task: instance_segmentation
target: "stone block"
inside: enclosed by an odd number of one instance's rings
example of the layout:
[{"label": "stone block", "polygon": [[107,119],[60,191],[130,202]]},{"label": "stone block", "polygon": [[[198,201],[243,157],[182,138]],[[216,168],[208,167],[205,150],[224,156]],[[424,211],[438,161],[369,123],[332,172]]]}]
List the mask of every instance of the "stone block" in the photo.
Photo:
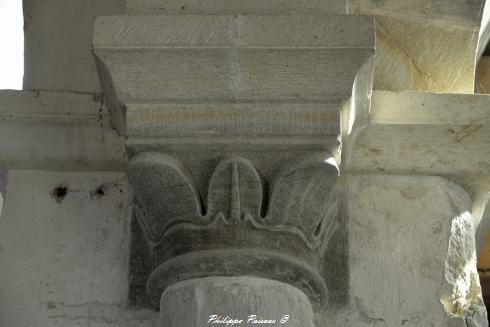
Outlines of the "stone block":
[{"label": "stone block", "polygon": [[471,213],[472,201],[462,188],[444,178],[420,176],[347,175],[345,179],[345,214],[348,220],[349,239],[350,295],[352,305],[358,313],[358,323],[351,326],[488,326],[476,267],[475,230]]},{"label": "stone block", "polygon": [[359,67],[374,52],[374,24],[371,18],[362,16],[282,15],[161,15],[157,16],[117,16],[101,17],[97,19],[94,34],[94,50],[109,104],[121,132],[125,133],[126,108],[133,103],[230,103],[269,102],[288,103],[334,103],[338,105],[349,96],[352,83]]},{"label": "stone block", "polygon": [[107,111],[103,106],[101,98],[90,94],[83,94],[64,92],[30,91],[0,91],[0,98],[0,167],[4,168],[25,169],[71,170],[122,170],[125,165],[125,158],[124,141],[111,126],[110,118]]},{"label": "stone block", "polygon": [[289,101],[315,101],[338,102],[349,95],[352,81],[360,65],[373,52],[374,42],[372,31],[372,20],[366,17],[333,16],[131,16],[100,17],[96,23],[94,38],[95,53],[111,74],[112,81],[121,101],[128,103],[132,100],[191,101],[270,101],[274,100]]},{"label": "stone block", "polygon": [[306,2],[301,0],[269,0],[265,1],[259,0],[127,0],[127,11],[131,14],[233,14],[265,14],[269,15],[278,14],[344,14],[346,11],[346,0],[310,0]]},{"label": "stone block", "polygon": [[348,12],[355,14],[374,15],[376,19],[376,30],[377,42],[374,83],[374,89],[395,91],[406,90],[455,93],[473,93],[474,85],[474,73],[477,60],[480,56],[484,40],[488,40],[487,23],[481,19],[486,1],[480,0],[456,0],[452,1],[430,0],[399,1],[395,0],[353,0],[348,2]]},{"label": "stone block", "polygon": [[170,287],[161,296],[161,319],[159,327],[198,327],[215,324],[233,326],[258,325],[284,325],[294,327],[313,327],[313,313],[308,298],[299,290],[287,284],[265,279],[249,277],[216,277],[194,279],[178,283]]}]

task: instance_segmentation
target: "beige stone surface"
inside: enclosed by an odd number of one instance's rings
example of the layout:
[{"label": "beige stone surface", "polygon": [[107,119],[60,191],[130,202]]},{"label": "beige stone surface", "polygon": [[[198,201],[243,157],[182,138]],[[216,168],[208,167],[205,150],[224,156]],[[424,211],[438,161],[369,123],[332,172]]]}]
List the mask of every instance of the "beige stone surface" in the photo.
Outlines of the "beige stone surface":
[{"label": "beige stone surface", "polygon": [[370,0],[350,0],[347,5],[349,13],[374,15],[376,19],[377,48],[375,64],[374,89],[395,91],[404,90],[425,91],[455,93],[473,93],[474,85],[474,73],[477,61],[477,55],[478,47],[482,47],[481,43],[485,42],[487,27],[485,21],[480,31],[485,1],[481,0],[464,1],[460,0],[445,1],[439,0],[433,0],[425,1],[421,0],[407,1],[385,0],[378,1]]},{"label": "beige stone surface", "polygon": [[471,194],[473,205],[472,211],[476,224],[479,223],[488,200],[490,185],[489,168],[488,164],[490,157],[488,145],[490,141],[490,110],[488,104],[490,100],[489,95],[451,94],[440,94],[425,92],[408,92],[370,91],[370,71],[374,68],[368,64],[360,73],[354,86],[354,93],[349,106],[344,107],[342,115],[342,168],[344,172],[387,174],[410,174],[447,176],[463,186]]},{"label": "beige stone surface", "polygon": [[490,151],[487,145],[490,143],[490,97],[486,95],[460,95],[417,92],[399,92],[373,91],[370,105],[363,108],[359,106],[355,114],[351,106],[349,126],[354,126],[350,133],[348,129],[343,131],[346,141],[343,147],[343,165],[347,171],[387,172],[392,173],[415,173],[441,175],[487,174],[489,169]]},{"label": "beige stone surface", "polygon": [[461,21],[466,21],[473,22],[479,20],[485,1],[483,0],[413,0],[409,1],[389,0],[348,0],[347,5],[350,12],[363,12],[376,15],[405,16],[445,19],[453,19]]},{"label": "beige stone surface", "polygon": [[348,175],[345,179],[345,213],[349,222],[349,262],[351,280],[350,289],[351,304],[358,313],[359,322],[350,325],[359,326],[487,326],[485,309],[482,301],[476,268],[475,231],[471,214],[472,202],[467,193],[457,185],[443,178],[422,176]]}]

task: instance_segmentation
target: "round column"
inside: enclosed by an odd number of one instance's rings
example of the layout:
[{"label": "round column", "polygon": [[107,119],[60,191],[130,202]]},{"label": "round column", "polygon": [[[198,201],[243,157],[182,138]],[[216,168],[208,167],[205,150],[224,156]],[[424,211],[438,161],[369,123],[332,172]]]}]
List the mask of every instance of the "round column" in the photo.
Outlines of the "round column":
[{"label": "round column", "polygon": [[314,327],[311,303],[305,294],[297,288],[285,283],[262,278],[244,277],[209,277],[181,281],[167,288],[162,294],[160,304],[160,327],[184,327],[223,326],[229,327],[258,326]]}]

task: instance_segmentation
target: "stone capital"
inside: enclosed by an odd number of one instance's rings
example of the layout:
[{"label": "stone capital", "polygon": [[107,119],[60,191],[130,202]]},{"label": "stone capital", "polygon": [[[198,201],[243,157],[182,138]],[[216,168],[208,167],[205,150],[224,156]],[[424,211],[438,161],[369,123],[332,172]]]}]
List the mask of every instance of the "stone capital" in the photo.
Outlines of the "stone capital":
[{"label": "stone capital", "polygon": [[[262,16],[252,11],[239,14],[169,14],[97,17],[94,30],[94,52],[109,108],[118,131],[126,137],[129,179],[133,189],[138,219],[152,248],[154,270],[147,282],[148,293],[156,304],[167,286],[186,280],[212,276],[252,276],[282,281],[302,290],[315,305],[324,305],[328,300],[325,254],[330,240],[338,225],[338,171],[332,154],[337,152],[341,102],[349,97],[352,83],[359,68],[374,52],[374,20],[368,17],[339,15],[329,10],[312,15],[307,12],[275,12]],[[229,6],[255,8],[248,3],[229,2]],[[131,3],[132,10],[142,11],[145,6]],[[285,9],[275,0],[270,9]],[[323,10],[331,7],[317,3]]]},{"label": "stone capital", "polygon": [[309,295],[312,301],[318,304],[326,302],[328,291],[322,276],[322,260],[329,240],[337,226],[337,169],[324,157],[307,158],[283,166],[271,180],[263,178],[249,160],[241,157],[229,157],[219,162],[208,182],[207,200],[200,194],[186,169],[177,159],[161,153],[141,153],[130,160],[129,167],[129,178],[133,188],[138,208],[138,217],[154,249],[154,264],[156,268],[148,280],[148,292],[156,302],[166,287],[179,281],[210,276],[253,276],[279,280],[294,285]]}]

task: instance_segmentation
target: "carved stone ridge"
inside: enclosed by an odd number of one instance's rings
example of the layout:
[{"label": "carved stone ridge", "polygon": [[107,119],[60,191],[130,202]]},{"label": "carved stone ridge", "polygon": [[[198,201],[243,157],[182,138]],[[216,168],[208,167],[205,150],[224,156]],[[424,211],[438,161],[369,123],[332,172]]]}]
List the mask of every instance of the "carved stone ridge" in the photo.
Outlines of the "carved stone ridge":
[{"label": "carved stone ridge", "polygon": [[327,288],[321,274],[321,261],[330,238],[337,226],[337,169],[321,156],[307,158],[283,166],[272,180],[270,189],[251,162],[244,158],[235,156],[224,159],[217,166],[209,179],[207,202],[203,201],[187,170],[176,158],[160,153],[141,153],[132,158],[129,164],[129,178],[134,190],[138,218],[153,248],[154,271],[147,282],[147,290],[151,298],[157,302],[166,287],[178,281],[215,275],[226,276],[237,276],[246,275],[274,279],[289,283],[303,290],[315,304],[324,304],[327,298]]}]

